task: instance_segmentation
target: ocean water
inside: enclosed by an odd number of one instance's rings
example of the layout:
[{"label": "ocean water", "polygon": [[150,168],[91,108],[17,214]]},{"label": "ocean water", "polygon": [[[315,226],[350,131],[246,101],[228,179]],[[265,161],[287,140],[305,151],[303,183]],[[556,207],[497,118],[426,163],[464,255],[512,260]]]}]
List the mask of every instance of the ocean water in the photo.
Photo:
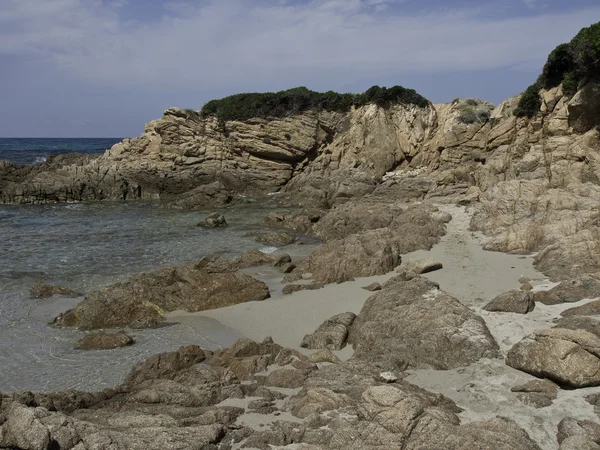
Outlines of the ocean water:
[{"label": "ocean water", "polygon": [[0,138],[0,160],[5,160],[16,164],[27,165],[44,162],[49,156],[65,153],[70,153],[74,152],[95,155],[101,155],[114,144],[120,142],[123,138]]},{"label": "ocean water", "polygon": [[[227,228],[205,229],[196,225],[207,212],[169,210],[152,203],[107,202],[51,205],[0,205],[0,339],[0,392],[30,391],[52,391],[69,388],[95,390],[118,384],[134,363],[156,353],[175,350],[180,346],[194,344],[210,348],[231,344],[240,334],[226,332],[207,318],[206,333],[199,334],[197,328],[175,325],[149,330],[131,330],[137,344],[130,347],[106,351],[75,351],[72,346],[85,334],[77,330],[56,328],[48,324],[58,313],[71,307],[84,297],[72,299],[57,296],[49,299],[31,299],[28,291],[37,283],[59,284],[83,293],[123,280],[134,274],[197,259],[206,255],[217,253],[232,257],[252,248],[262,248],[246,233],[260,228],[259,222],[273,207],[247,204],[221,209],[229,224]],[[214,333],[222,333],[216,340]]]},{"label": "ocean water", "polygon": [[[49,324],[57,314],[68,309],[84,297],[72,299],[57,296],[49,299],[31,299],[29,291],[37,283],[57,284],[85,293],[128,278],[134,274],[197,259],[203,256],[217,253],[232,257],[252,248],[262,247],[246,234],[260,228],[261,219],[273,210],[273,206],[249,202],[221,208],[229,223],[227,228],[205,229],[196,225],[210,211],[183,211],[168,209],[154,202],[100,202],[47,205],[0,205],[0,392],[31,391],[54,391],[64,389],[97,390],[120,383],[133,364],[159,352],[172,351],[183,345],[195,344],[210,348],[231,344],[239,335],[233,330],[227,330],[211,319],[206,318],[205,332],[179,324],[148,330],[130,331],[137,343],[130,347],[106,351],[75,351],[72,346],[85,334],[77,330],[55,328]],[[4,155],[11,152],[23,153],[12,161],[30,162],[52,150],[47,147],[30,151],[4,150]],[[96,142],[95,147],[87,147],[88,152],[104,147]],[[71,150],[82,150],[73,140]]]}]

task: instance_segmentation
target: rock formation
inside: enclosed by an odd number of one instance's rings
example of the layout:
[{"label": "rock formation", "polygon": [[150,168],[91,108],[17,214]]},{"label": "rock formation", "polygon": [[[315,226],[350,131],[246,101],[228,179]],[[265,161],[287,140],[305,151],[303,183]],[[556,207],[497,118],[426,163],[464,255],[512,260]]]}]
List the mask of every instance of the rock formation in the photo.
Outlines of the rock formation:
[{"label": "rock formation", "polygon": [[[239,340],[231,348],[221,350],[212,355],[195,346],[182,347],[178,351],[154,356],[134,367],[121,386],[92,394],[70,391],[48,394],[28,393],[0,396],[0,448],[81,450],[88,449],[106,450],[120,448],[147,450],[171,448],[270,448],[289,445],[293,448],[369,449],[388,448],[450,448],[472,450],[483,448],[536,450],[540,449],[517,424],[505,417],[462,425],[457,414],[460,410],[452,401],[438,394],[433,394],[401,380],[391,384],[376,381],[377,369],[359,360],[327,365],[321,369],[293,350],[286,349],[267,339],[260,344],[249,340]],[[244,418],[256,412],[265,416],[266,427],[253,426]],[[570,436],[583,433],[565,426],[562,434]],[[291,391],[277,386],[296,389]]]}]

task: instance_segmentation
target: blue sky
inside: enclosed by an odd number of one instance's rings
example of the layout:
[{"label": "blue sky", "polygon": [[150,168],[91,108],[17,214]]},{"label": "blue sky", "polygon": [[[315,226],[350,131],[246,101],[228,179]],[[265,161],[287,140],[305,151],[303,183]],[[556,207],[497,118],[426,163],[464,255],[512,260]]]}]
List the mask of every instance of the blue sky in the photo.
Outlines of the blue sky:
[{"label": "blue sky", "polygon": [[0,0],[0,137],[123,137],[140,135],[145,122],[158,117],[170,106],[198,109],[208,100],[239,92],[280,90],[302,85],[319,91],[362,92],[372,85],[401,85],[415,89],[434,102],[447,102],[456,97],[478,97],[497,103],[522,91],[537,77],[549,52],[557,45],[570,39],[583,27],[600,20],[600,1],[592,0],[213,0]]}]

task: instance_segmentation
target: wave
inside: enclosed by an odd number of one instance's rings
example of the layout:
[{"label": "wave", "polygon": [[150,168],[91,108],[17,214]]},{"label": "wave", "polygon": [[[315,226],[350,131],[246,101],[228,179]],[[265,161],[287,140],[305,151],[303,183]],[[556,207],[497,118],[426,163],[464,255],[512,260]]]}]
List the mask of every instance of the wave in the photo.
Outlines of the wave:
[{"label": "wave", "polygon": [[39,164],[43,163],[47,161],[47,158],[44,156],[40,156],[42,157],[36,157],[34,161],[34,164]]}]

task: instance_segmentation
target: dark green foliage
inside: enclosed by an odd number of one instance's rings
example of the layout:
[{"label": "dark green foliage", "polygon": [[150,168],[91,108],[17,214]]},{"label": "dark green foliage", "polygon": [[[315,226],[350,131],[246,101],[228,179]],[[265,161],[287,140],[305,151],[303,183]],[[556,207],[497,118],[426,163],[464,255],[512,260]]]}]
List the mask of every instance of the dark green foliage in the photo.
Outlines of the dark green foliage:
[{"label": "dark green foliage", "polygon": [[538,113],[541,103],[539,95],[539,89],[550,89],[562,83],[564,93],[569,96],[574,95],[577,91],[580,82],[586,78],[594,79],[600,77],[600,22],[581,30],[569,43],[560,45],[551,52],[538,80],[527,89],[521,98],[514,114],[519,117],[531,117]]},{"label": "dark green foliage", "polygon": [[541,100],[539,92],[541,87],[538,81],[532,85],[528,87],[521,97],[517,107],[515,108],[514,115],[518,117],[533,117],[539,111],[541,104]]},{"label": "dark green foliage", "polygon": [[388,89],[384,87],[374,86],[362,94],[341,94],[331,91],[320,93],[310,90],[305,87],[300,87],[274,93],[249,93],[233,95],[222,99],[209,101],[203,107],[200,113],[204,116],[216,116],[223,125],[226,121],[235,120],[247,120],[253,118],[265,118],[282,117],[299,113],[308,110],[324,110],[338,112],[346,112],[353,106],[360,106],[370,103],[375,103],[384,107],[399,103],[412,104],[422,107],[428,106],[429,102],[413,90],[397,86]]}]

